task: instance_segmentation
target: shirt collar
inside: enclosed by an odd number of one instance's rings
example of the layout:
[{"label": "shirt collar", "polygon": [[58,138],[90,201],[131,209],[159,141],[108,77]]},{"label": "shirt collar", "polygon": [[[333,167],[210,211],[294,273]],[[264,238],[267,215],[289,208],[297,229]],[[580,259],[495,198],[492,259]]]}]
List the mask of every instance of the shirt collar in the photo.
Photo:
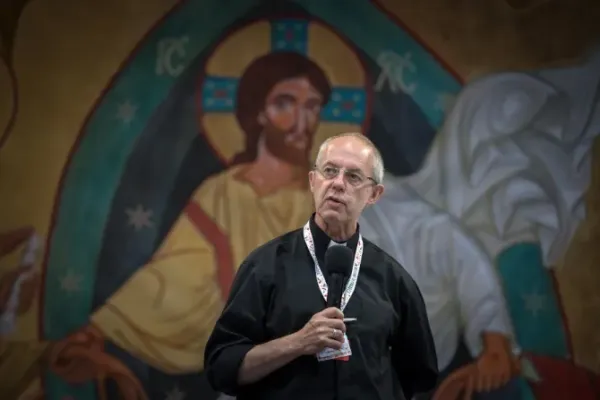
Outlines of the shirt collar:
[{"label": "shirt collar", "polygon": [[[316,224],[315,219],[315,213],[312,215],[309,223],[315,246],[315,254],[319,263],[322,269],[324,266],[324,257],[327,250],[329,246],[336,243]],[[346,244],[354,253],[356,249],[358,242],[360,228],[357,224],[357,229],[353,236],[345,243],[338,243],[341,244]]]}]

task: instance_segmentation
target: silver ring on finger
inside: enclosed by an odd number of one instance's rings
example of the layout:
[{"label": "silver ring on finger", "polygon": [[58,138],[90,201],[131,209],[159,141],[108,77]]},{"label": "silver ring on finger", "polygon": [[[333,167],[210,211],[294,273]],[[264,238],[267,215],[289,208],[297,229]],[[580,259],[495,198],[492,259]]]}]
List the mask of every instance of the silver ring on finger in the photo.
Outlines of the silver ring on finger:
[{"label": "silver ring on finger", "polygon": [[334,338],[336,338],[338,335],[339,330],[338,330],[334,328],[333,327],[332,336]]}]

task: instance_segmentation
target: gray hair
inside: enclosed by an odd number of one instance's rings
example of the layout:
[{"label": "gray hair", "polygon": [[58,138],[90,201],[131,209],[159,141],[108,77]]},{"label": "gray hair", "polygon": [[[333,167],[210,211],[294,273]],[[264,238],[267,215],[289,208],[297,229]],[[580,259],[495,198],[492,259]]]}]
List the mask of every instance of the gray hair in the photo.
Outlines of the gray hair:
[{"label": "gray hair", "polygon": [[365,135],[357,132],[351,132],[347,133],[344,133],[332,136],[327,139],[320,145],[316,160],[316,165],[321,163],[322,154],[327,147],[330,142],[336,139],[344,137],[354,137],[360,139],[364,143],[372,150],[373,154],[373,160],[372,171],[373,179],[379,184],[383,183],[384,175],[384,166],[383,159],[379,151],[372,141],[368,139]]}]

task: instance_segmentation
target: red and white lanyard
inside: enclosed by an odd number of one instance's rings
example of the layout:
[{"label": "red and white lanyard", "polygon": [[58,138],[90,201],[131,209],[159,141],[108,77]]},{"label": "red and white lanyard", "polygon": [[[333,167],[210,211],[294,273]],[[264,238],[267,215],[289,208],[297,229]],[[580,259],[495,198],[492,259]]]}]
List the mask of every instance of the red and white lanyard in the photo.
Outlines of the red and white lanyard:
[{"label": "red and white lanyard", "polygon": [[[341,299],[341,310],[343,311],[351,297],[355,289],[362,259],[363,251],[363,240],[361,235],[359,234],[358,242],[355,254],[351,275]],[[317,259],[315,250],[315,246],[312,233],[310,229],[310,224],[308,221],[303,229],[304,238],[306,245],[313,260],[315,268],[315,272],[318,286],[326,302],[327,302],[328,290],[328,286]]]}]

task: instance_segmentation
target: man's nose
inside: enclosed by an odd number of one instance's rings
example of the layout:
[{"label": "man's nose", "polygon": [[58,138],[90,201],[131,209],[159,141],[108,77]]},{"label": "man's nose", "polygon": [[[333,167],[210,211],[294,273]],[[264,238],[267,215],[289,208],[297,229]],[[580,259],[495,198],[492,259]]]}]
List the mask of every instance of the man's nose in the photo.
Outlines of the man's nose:
[{"label": "man's nose", "polygon": [[339,171],[339,173],[333,179],[332,183],[332,187],[336,189],[337,190],[341,190],[341,191],[345,190],[346,186],[345,178],[344,175],[344,171]]}]

